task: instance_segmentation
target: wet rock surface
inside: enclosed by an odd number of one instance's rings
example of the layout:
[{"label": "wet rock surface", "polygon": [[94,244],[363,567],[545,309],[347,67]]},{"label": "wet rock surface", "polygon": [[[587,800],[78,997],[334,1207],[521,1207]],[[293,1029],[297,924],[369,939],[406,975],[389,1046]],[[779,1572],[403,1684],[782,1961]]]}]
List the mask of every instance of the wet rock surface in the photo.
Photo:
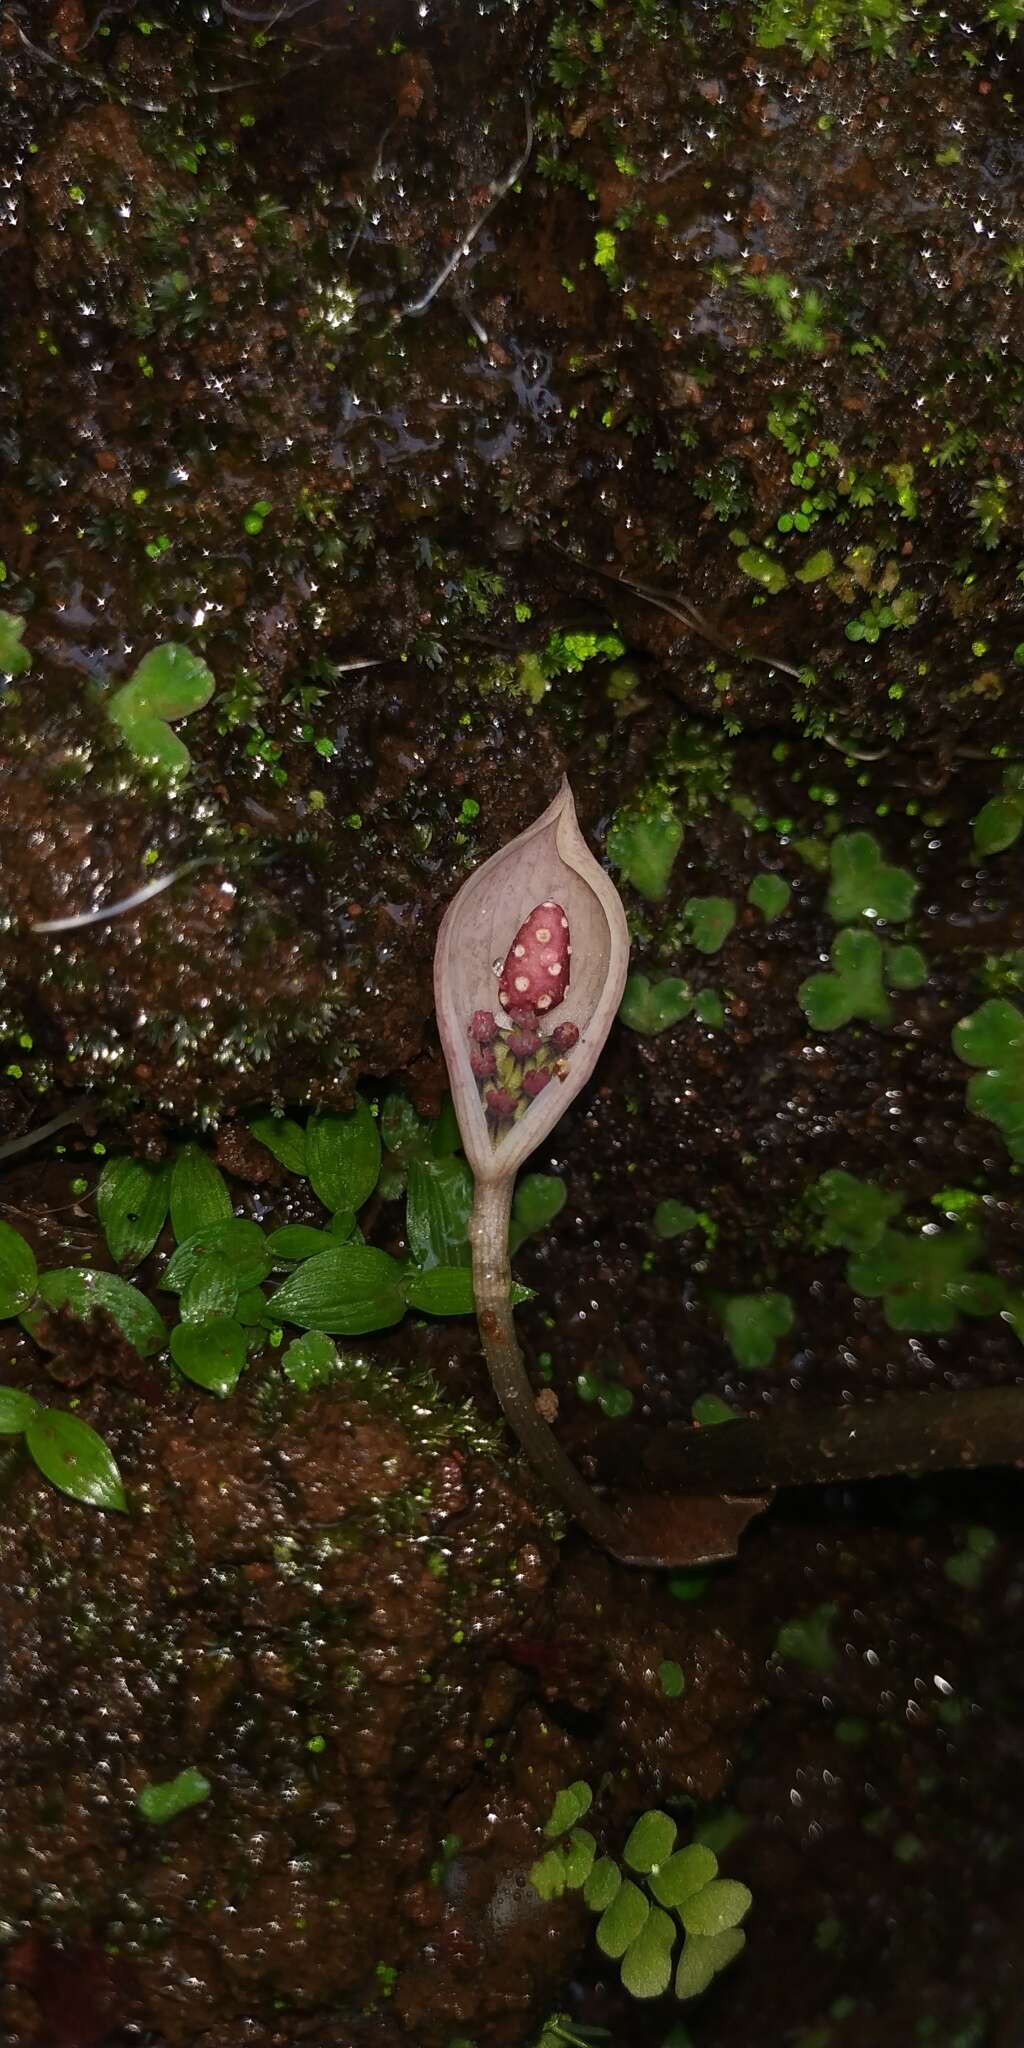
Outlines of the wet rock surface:
[{"label": "wet rock surface", "polygon": [[[565,1444],[586,1467],[620,1417],[679,1422],[708,1394],[742,1410],[1019,1381],[1021,1220],[1011,1055],[997,1119],[972,1112],[954,1031],[987,1000],[1024,1008],[1024,903],[1014,822],[1022,727],[1020,47],[979,0],[962,17],[858,6],[458,5],[110,8],[11,4],[2,16],[0,609],[23,624],[26,668],[0,636],[2,1138],[71,1114],[31,1164],[4,1163],[0,1213],[52,1265],[106,1261],[93,1198],[103,1148],[159,1162],[184,1132],[204,1134],[245,1214],[322,1225],[320,1205],[248,1133],[256,1108],[343,1106],[397,1077],[425,1112],[442,1099],[429,967],[441,910],[472,867],[531,822],[568,771],[584,828],[623,888],[642,977],[595,1078],[538,1163],[566,1180],[567,1206],[516,1260],[535,1297],[518,1319]],[[222,1405],[139,1357],[110,1324],[54,1317],[44,1354],[5,1323],[2,1380],[81,1407],[130,1475],[131,1516],[101,1516],[51,1493],[13,1445],[4,1461],[0,2037],[15,2047],[526,2047],[551,2008],[661,2048],[675,2011],[628,2007],[574,1900],[541,1909],[524,1882],[554,1790],[582,1774],[613,1847],[646,1802],[688,1817],[725,1798],[726,1868],[755,1890],[747,1957],[687,2020],[698,2048],[744,2048],[770,2009],[789,2048],[874,2048],[882,2038],[1008,2048],[1019,2039],[1019,1516],[1011,1488],[973,1482],[853,1490],[782,1504],[696,1600],[554,1537],[525,1480],[460,1418],[489,1408],[470,1326],[407,1325],[358,1347],[369,1369],[302,1399],[269,1367]],[[106,708],[149,650],[172,640],[210,663],[214,694],[174,726],[193,765],[170,782],[134,752]],[[830,1228],[819,1183],[837,1169],[871,1188],[885,1271]],[[198,1767],[212,1792],[163,1831],[139,1817],[139,1789]],[[421,1364],[444,1390],[429,1429],[406,1392]],[[32,927],[109,908],[172,876],[148,902],[59,932]],[[385,1199],[367,1227],[393,1249],[402,1217]],[[767,875],[787,885],[769,914],[748,891]],[[670,1702],[657,1673],[678,1658],[687,1691]]]}]

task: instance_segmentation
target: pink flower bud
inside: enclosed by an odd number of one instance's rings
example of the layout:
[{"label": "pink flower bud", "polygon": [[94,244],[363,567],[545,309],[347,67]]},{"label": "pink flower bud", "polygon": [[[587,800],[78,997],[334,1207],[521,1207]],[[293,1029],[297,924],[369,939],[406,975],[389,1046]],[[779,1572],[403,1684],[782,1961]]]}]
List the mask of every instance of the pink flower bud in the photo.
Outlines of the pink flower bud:
[{"label": "pink flower bud", "polygon": [[484,1046],[492,1044],[496,1037],[498,1028],[494,1015],[489,1011],[481,1009],[474,1012],[469,1031],[470,1038],[480,1045]]},{"label": "pink flower bud", "polygon": [[510,1030],[506,1041],[508,1049],[516,1060],[525,1061],[533,1056],[537,1051],[541,1042],[539,1031],[534,1024],[518,1024]]},{"label": "pink flower bud", "polygon": [[528,1098],[532,1099],[536,1097],[548,1083],[551,1077],[551,1071],[546,1068],[528,1070],[523,1077],[523,1089]]},{"label": "pink flower bud", "polygon": [[551,1034],[548,1042],[555,1051],[561,1053],[568,1052],[578,1043],[580,1035],[579,1029],[574,1023],[566,1021],[558,1025]]},{"label": "pink flower bud", "polygon": [[559,904],[549,901],[536,906],[519,929],[503,965],[499,980],[499,1003],[507,1011],[514,1006],[530,1007],[539,1014],[545,1014],[563,1001],[569,984],[571,951],[568,918]]},{"label": "pink flower bud", "polygon": [[497,1072],[495,1051],[488,1045],[473,1045],[470,1050],[470,1063],[472,1071],[478,1081],[493,1079]]},{"label": "pink flower bud", "polygon": [[503,1121],[513,1118],[517,1105],[516,1100],[508,1090],[503,1088],[488,1088],[483,1099],[487,1110],[496,1120]]}]

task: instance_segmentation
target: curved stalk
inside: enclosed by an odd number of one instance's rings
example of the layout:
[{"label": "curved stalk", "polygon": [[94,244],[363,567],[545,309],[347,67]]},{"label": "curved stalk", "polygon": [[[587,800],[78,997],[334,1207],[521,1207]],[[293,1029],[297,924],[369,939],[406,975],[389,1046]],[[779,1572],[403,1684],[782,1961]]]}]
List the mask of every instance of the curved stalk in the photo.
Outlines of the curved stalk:
[{"label": "curved stalk", "polygon": [[594,1540],[618,1554],[624,1545],[625,1533],[617,1515],[596,1494],[561,1447],[540,1413],[515,1334],[511,1301],[511,1270],[508,1243],[512,1195],[512,1179],[504,1178],[477,1182],[470,1228],[474,1296],[479,1330],[491,1380],[506,1418],[538,1474],[564,1506]]}]

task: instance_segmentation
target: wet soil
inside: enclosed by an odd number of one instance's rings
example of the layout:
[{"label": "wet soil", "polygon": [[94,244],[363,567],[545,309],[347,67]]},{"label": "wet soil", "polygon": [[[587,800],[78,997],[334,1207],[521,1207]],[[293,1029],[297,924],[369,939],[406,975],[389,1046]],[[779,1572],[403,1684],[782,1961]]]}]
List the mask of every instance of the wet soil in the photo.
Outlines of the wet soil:
[{"label": "wet soil", "polygon": [[[580,1375],[627,1389],[638,1421],[684,1420],[701,1394],[747,1409],[1019,1382],[1023,1352],[1006,1314],[902,1333],[820,1237],[808,1191],[832,1167],[901,1193],[914,1226],[974,1222],[986,1270],[1020,1287],[1021,1182],[998,1127],[969,1113],[951,1028],[986,998],[1024,996],[1024,898],[1018,846],[983,856],[971,825],[1023,748],[1020,49],[976,6],[894,27],[889,49],[764,47],[765,6],[403,4],[153,8],[9,4],[2,13],[0,605],[22,619],[31,662],[0,699],[1,1139],[72,1109],[78,1120],[3,1177],[0,1214],[59,1262],[107,1261],[93,1202],[103,1148],[158,1160],[181,1133],[206,1135],[245,1214],[319,1222],[317,1207],[247,1134],[254,1108],[341,1105],[398,1081],[425,1112],[443,1095],[429,969],[440,912],[471,867],[527,825],[567,771],[597,853],[630,803],[674,807],[685,833],[663,897],[650,902],[620,873],[638,967],[720,1001],[652,1036],[618,1025],[596,1076],[536,1164],[567,1181],[563,1213],[520,1253],[523,1340],[567,1446],[585,1465],[608,1430]],[[1024,2032],[1019,1950],[1021,1540],[1014,1489],[976,1480],[836,1491],[782,1501],[695,1603],[560,1536],[495,1432],[475,1334],[455,1323],[402,1329],[354,1347],[348,1380],[300,1400],[268,1365],[222,1405],[137,1362],[107,1324],[50,1352],[5,1338],[3,1380],[74,1400],[113,1448],[145,1513],[107,1518],[54,1495],[13,1449],[4,1464],[0,2038],[15,2048],[290,2048],[368,2043],[527,2048],[552,2008],[662,2048],[676,2013],[628,2008],[576,1902],[541,1908],[524,1881],[554,1789],[578,1775],[602,1786],[595,1816],[614,1846],[643,1805],[727,1806],[727,1868],[755,1891],[747,1954],[686,2021],[696,2048],[747,2048],[772,2023],[785,2048],[874,2048],[881,2040],[1010,2048]],[[917,882],[912,918],[878,935],[921,949],[926,978],[892,996],[890,1023],[812,1029],[799,992],[830,957],[829,847],[862,830]],[[134,757],[104,707],[147,650],[174,639],[206,657],[217,688],[180,726],[193,768],[170,786]],[[769,1369],[742,1369],[724,1335],[723,1304],[771,1289],[795,1310]],[[191,1763],[217,1791],[163,1831],[139,1818],[137,1791]],[[780,1627],[832,1608],[820,1669],[775,1652]],[[737,919],[718,952],[695,951],[685,905],[727,897]],[[32,926],[99,908],[183,869],[146,907],[60,934]],[[566,663],[553,634],[616,634],[623,654]],[[765,869],[791,885],[787,912],[769,923],[745,898]],[[981,1525],[995,1540],[972,1584],[946,1569]],[[703,1219],[672,1239],[653,1224],[668,1199]],[[656,1673],[678,1658],[688,1689],[670,1703]],[[383,1205],[376,1242],[398,1242],[401,1212]]]}]

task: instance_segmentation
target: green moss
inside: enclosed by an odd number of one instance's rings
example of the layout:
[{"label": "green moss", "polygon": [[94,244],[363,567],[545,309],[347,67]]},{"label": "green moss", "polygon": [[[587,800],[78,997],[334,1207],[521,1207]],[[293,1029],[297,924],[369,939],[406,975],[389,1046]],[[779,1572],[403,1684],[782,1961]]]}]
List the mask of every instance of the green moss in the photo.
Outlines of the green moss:
[{"label": "green moss", "polygon": [[738,566],[744,574],[756,582],[770,595],[777,594],[787,587],[789,579],[783,565],[762,547],[751,547],[743,550],[738,557]]}]

